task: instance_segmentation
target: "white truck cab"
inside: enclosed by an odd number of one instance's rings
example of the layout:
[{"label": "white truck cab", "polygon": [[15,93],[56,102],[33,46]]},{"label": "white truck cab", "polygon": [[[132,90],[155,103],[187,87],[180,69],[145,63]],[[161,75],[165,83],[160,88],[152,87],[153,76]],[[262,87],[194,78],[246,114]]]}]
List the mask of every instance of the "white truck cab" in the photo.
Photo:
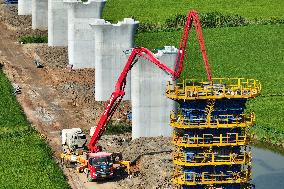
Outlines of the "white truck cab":
[{"label": "white truck cab", "polygon": [[70,129],[63,129],[62,132],[62,145],[63,151],[67,152],[66,151],[68,150],[71,151],[71,152],[79,149],[83,149],[85,146],[87,141],[86,136],[80,128],[74,128]]}]

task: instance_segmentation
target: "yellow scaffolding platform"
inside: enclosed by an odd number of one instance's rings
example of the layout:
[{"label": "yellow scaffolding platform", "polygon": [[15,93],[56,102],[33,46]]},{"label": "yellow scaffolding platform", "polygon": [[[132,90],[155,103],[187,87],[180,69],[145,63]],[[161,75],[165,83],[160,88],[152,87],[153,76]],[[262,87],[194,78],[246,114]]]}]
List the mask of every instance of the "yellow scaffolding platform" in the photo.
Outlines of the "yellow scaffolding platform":
[{"label": "yellow scaffolding platform", "polygon": [[228,165],[241,164],[239,165],[245,164],[249,165],[251,162],[251,153],[249,152],[244,152],[240,154],[234,153],[230,153],[227,155],[220,154],[212,152],[213,153],[200,153],[196,154],[194,153],[174,152],[173,155],[173,160],[174,164],[182,166],[202,166],[211,165],[215,166],[220,165]]},{"label": "yellow scaffolding platform", "polygon": [[252,189],[251,178],[251,163],[252,161],[251,148],[247,146],[250,142],[249,128],[255,124],[255,113],[244,113],[245,105],[245,101],[250,98],[254,98],[260,95],[262,88],[259,80],[239,78],[215,78],[210,81],[185,80],[176,84],[169,82],[166,89],[166,96],[169,98],[178,102],[181,109],[177,112],[172,112],[170,116],[170,124],[174,129],[172,141],[176,149],[173,153],[174,172],[173,177],[173,183],[178,188],[213,189],[220,188],[231,188],[232,184],[242,189]]},{"label": "yellow scaffolding platform", "polygon": [[232,128],[239,127],[244,128],[249,127],[255,124],[255,115],[254,113],[246,114],[242,114],[236,117],[236,120],[232,122],[232,121],[229,120],[229,117],[233,115],[223,115],[224,119],[217,119],[213,121],[209,122],[208,121],[204,122],[192,122],[189,120],[185,119],[183,115],[181,113],[177,114],[176,115],[173,111],[170,116],[170,125],[175,128],[184,129],[193,129],[200,128],[198,129],[213,128]]},{"label": "yellow scaffolding platform", "polygon": [[254,79],[232,78],[215,78],[210,82],[198,82],[194,80],[185,80],[181,83],[175,84],[169,82],[166,89],[166,96],[171,99],[180,100],[186,100],[207,99],[219,99],[226,98],[231,99],[233,98],[244,99],[257,97],[260,93],[261,89],[261,85],[259,81]]},{"label": "yellow scaffolding platform", "polygon": [[192,186],[197,185],[203,185],[224,184],[231,184],[238,183],[240,184],[249,182],[251,178],[251,171],[249,167],[247,170],[243,170],[240,172],[229,172],[217,174],[211,174],[207,172],[200,173],[190,172],[182,172],[180,171],[174,172],[174,176],[173,181],[175,184]]},{"label": "yellow scaffolding platform", "polygon": [[186,134],[182,136],[177,136],[174,132],[172,143],[177,146],[184,147],[204,147],[223,146],[239,146],[246,145],[250,142],[250,138],[248,134],[239,135],[239,133],[228,133],[224,137],[221,133],[219,136],[215,136],[212,134],[204,134],[201,136],[196,135],[194,136],[190,136]]}]

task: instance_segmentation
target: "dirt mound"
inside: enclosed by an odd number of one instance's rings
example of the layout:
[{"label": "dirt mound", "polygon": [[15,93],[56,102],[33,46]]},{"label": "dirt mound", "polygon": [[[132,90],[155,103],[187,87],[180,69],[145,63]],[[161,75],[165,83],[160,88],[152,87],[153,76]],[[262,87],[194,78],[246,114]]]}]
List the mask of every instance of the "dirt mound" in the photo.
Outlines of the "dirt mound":
[{"label": "dirt mound", "polygon": [[147,155],[142,158],[141,157],[140,165],[141,165],[139,174],[138,175],[131,178],[128,178],[118,182],[118,186],[121,188],[142,189],[169,189],[173,188],[171,178],[172,178],[173,164],[171,159],[171,155],[168,153],[161,153],[159,154],[151,155]]},{"label": "dirt mound", "polygon": [[27,28],[31,27],[32,21],[32,16],[20,16],[18,15],[18,11],[17,7],[18,6],[12,5],[1,4],[0,12],[1,18],[0,16],[1,21],[3,21],[8,24],[12,27],[20,29]]},{"label": "dirt mound", "polygon": [[12,36],[15,40],[16,39],[22,36],[29,35],[47,35],[47,31],[36,30],[32,30],[32,17],[30,16],[25,16],[23,15],[19,16],[17,6],[13,5],[0,4],[0,21],[1,21],[7,25],[10,30],[15,31],[15,33],[11,33],[11,38]]},{"label": "dirt mound", "polygon": [[172,149],[172,147],[170,143],[170,138],[158,137],[153,137],[149,138],[143,138],[135,139],[129,142],[127,146],[124,149],[124,156],[127,160],[134,161],[135,161],[143,157],[144,156],[150,156],[167,152],[170,153]]},{"label": "dirt mound", "polygon": [[158,137],[151,138],[141,138],[130,141],[126,146],[123,151],[124,158],[131,161],[136,161],[140,169],[138,174],[132,178],[130,178],[123,180],[118,183],[120,187],[125,188],[141,189],[148,188],[157,188],[163,189],[168,188],[172,188],[171,181],[173,167],[171,153],[172,149],[172,145],[170,143],[170,138]]},{"label": "dirt mound", "polygon": [[170,144],[171,139],[162,137],[142,138],[131,140],[131,134],[127,134],[125,135],[109,135],[103,136],[99,143],[103,148],[104,150],[112,152],[122,152],[124,160],[129,160],[135,163],[139,169],[138,173],[134,174],[133,177],[118,181],[118,188],[143,189],[148,188],[158,189],[172,188],[172,184],[171,180],[173,168],[172,158],[171,154],[173,146]]},{"label": "dirt mound", "polygon": [[[74,110],[76,117],[81,118],[80,122],[85,122],[80,127],[84,130],[88,132],[91,126],[95,126],[99,119],[104,109],[106,102],[99,102],[95,101],[94,96],[95,74],[95,69],[85,69],[71,70],[68,66],[68,51],[66,47],[48,47],[47,44],[26,44],[28,45],[23,45],[24,51],[26,54],[35,60],[39,60],[42,65],[44,66],[43,70],[45,71],[47,77],[45,80],[46,84],[52,86],[56,91],[61,98],[58,102],[65,108],[70,110]],[[121,105],[113,116],[113,120],[126,120],[126,112],[130,110],[130,102],[122,102]],[[62,98],[64,96],[64,101]]]},{"label": "dirt mound", "polygon": [[129,133],[130,134],[116,135],[106,135],[102,136],[100,143],[100,144],[105,150],[115,152],[122,152],[123,154],[124,159],[133,162],[140,160],[143,156],[150,156],[163,153],[169,153],[172,151],[171,138],[167,137],[150,137],[148,138],[144,137],[132,140],[131,139],[131,134]]},{"label": "dirt mound", "polygon": [[39,60],[42,62],[44,62],[44,66],[49,68],[52,69],[66,69],[68,65],[68,48],[66,47],[50,47],[46,44],[25,44],[23,47],[25,52],[35,59]]}]

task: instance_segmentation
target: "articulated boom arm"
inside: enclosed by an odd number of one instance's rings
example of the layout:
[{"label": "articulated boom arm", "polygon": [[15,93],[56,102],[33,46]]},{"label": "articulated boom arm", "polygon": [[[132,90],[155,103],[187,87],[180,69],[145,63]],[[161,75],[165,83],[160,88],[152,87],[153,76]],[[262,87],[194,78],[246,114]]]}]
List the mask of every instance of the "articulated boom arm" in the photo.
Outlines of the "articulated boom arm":
[{"label": "articulated boom arm", "polygon": [[151,51],[145,48],[141,47],[142,48],[134,48],[131,53],[125,66],[117,81],[115,88],[115,90],[112,94],[110,98],[100,119],[93,136],[89,144],[89,149],[91,152],[95,152],[99,151],[99,150],[96,145],[101,136],[106,128],[106,126],[122,99],[125,93],[124,90],[126,83],[126,79],[129,72],[133,66],[137,61],[137,58],[140,57],[144,58],[155,64],[161,69],[167,72],[167,73],[171,75],[175,75],[175,71],[168,67],[164,64],[159,61]]},{"label": "articulated boom arm", "polygon": [[177,57],[175,66],[176,76],[174,76],[175,79],[179,77],[181,73],[183,68],[183,64],[185,56],[185,53],[188,41],[189,33],[193,22],[197,35],[201,53],[203,58],[204,64],[206,71],[207,75],[207,79],[210,81],[212,80],[211,69],[209,64],[207,55],[204,41],[202,31],[202,29],[198,14],[195,10],[189,12],[187,18],[182,37],[180,44],[178,55]]},{"label": "articulated boom arm", "polygon": [[185,50],[187,45],[188,35],[193,21],[197,32],[201,51],[204,60],[205,66],[207,73],[208,80],[211,80],[211,73],[210,68],[207,57],[200,23],[197,12],[193,11],[190,11],[187,20],[180,45],[180,46],[174,69],[169,68],[168,66],[159,61],[151,51],[147,49],[142,47],[133,49],[123,70],[118,79],[115,87],[115,91],[112,94],[98,123],[94,133],[89,143],[89,150],[92,152],[97,152],[100,150],[96,145],[101,136],[105,130],[107,125],[111,118],[113,114],[116,110],[122,99],[125,93],[124,90],[126,83],[126,78],[128,73],[136,62],[137,62],[139,57],[146,59],[153,63],[166,72],[172,76],[173,80],[176,80],[180,75],[182,71],[183,63],[185,55]]}]

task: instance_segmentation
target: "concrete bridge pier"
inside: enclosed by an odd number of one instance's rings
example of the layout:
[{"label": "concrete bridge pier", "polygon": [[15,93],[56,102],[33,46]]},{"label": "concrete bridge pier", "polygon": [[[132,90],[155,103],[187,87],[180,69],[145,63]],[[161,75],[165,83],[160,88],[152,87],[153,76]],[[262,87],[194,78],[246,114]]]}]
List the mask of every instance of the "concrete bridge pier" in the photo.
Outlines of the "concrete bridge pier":
[{"label": "concrete bridge pier", "polygon": [[95,68],[95,48],[94,37],[91,26],[88,24],[95,21],[95,19],[101,18],[103,9],[107,0],[89,0],[88,2],[84,2],[73,0],[63,0],[68,6],[68,51],[69,63],[74,69],[87,68]]},{"label": "concrete bridge pier", "polygon": [[67,5],[63,4],[63,0],[48,0],[48,46],[67,46],[68,44],[68,22]]},{"label": "concrete bridge pier", "polygon": [[[132,70],[131,81],[131,92],[132,114],[132,137],[133,139],[141,137],[152,137],[163,136],[168,137],[172,135],[172,130],[169,125],[170,119],[170,112],[176,109],[176,103],[165,96],[167,82],[171,80],[171,77],[162,70],[160,69],[154,64],[148,61],[149,60],[140,59],[134,66]],[[156,56],[159,60],[168,66],[173,68],[175,63],[178,51],[175,47],[170,46],[166,46],[163,50],[159,50]]]},{"label": "concrete bridge pier", "polygon": [[[96,69],[95,74],[95,97],[96,101],[107,101],[111,95],[115,88],[116,82],[126,63],[128,58],[125,51],[130,49],[134,47],[134,36],[136,29],[138,26],[138,22],[130,18],[125,18],[124,20],[116,24],[112,24],[102,19],[99,19],[94,22],[90,24],[94,31],[95,39],[95,65]],[[125,89],[125,95],[123,100],[130,100],[130,93],[131,73],[129,72],[127,79],[127,85]]]},{"label": "concrete bridge pier", "polygon": [[48,0],[32,0],[32,29],[36,29],[45,30],[48,28]]},{"label": "concrete bridge pier", "polygon": [[18,0],[18,15],[32,15],[32,0]]}]

